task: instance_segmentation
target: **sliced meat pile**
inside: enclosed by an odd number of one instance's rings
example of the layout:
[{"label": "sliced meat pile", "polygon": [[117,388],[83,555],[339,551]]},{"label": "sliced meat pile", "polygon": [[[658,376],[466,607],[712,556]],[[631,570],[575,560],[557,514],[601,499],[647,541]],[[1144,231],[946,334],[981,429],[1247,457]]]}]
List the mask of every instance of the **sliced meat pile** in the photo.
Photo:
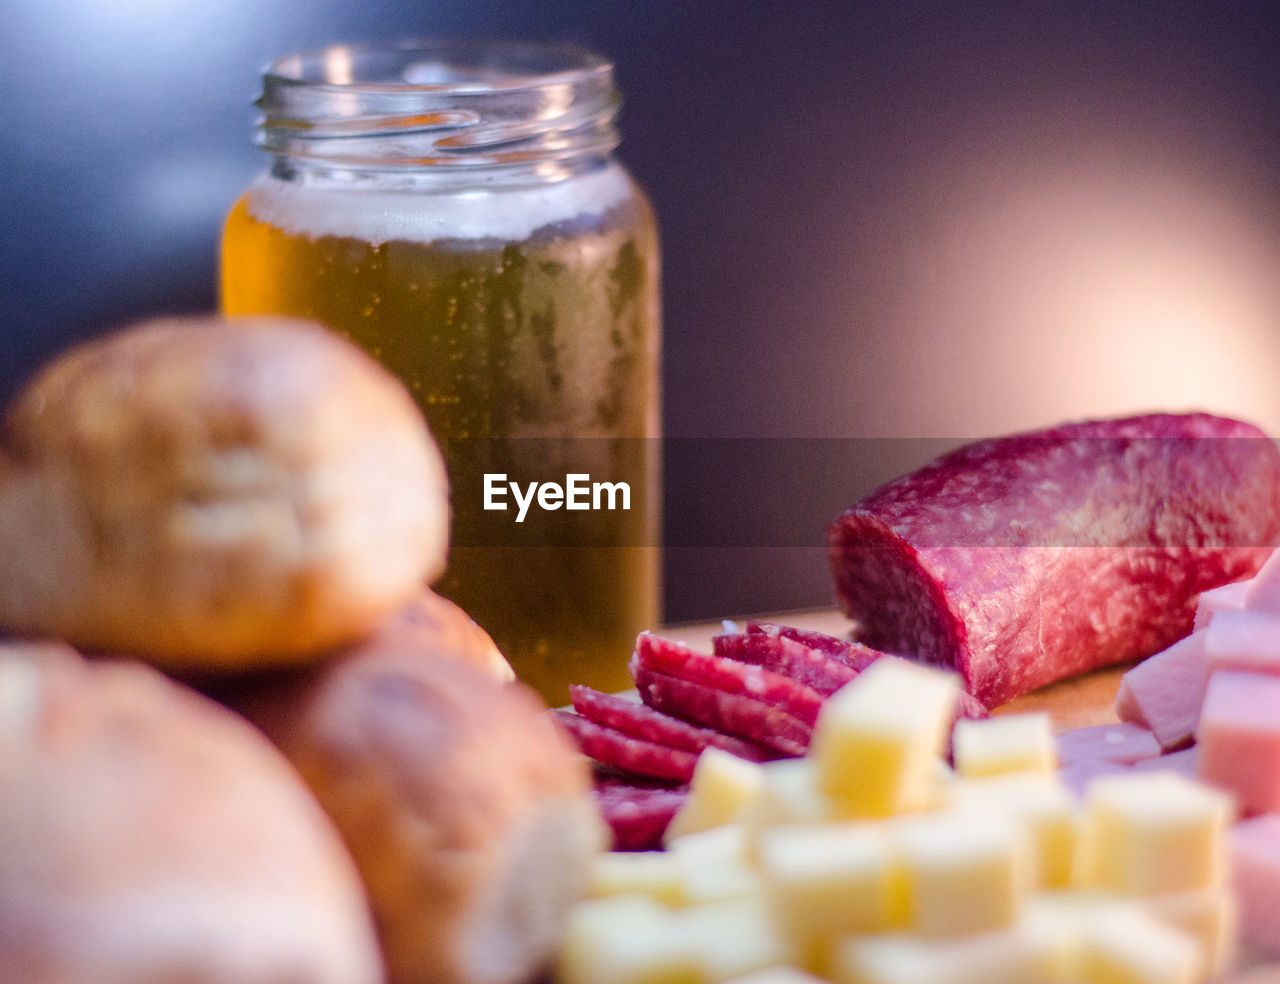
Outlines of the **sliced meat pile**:
[{"label": "sliced meat pile", "polygon": [[1157,414],[1124,419],[1083,422],[970,444],[880,488],[836,519],[828,529],[829,556],[841,604],[867,645],[959,671],[971,693],[991,708],[1057,679],[1157,652],[1190,631],[1197,597],[1203,591],[1253,575],[1280,537],[1280,453],[1259,429],[1243,422],[1202,414]]},{"label": "sliced meat pile", "polygon": [[[658,846],[667,823],[681,802],[700,752],[713,746],[754,762],[805,755],[823,701],[884,654],[865,646],[815,632],[771,623],[748,622],[744,632],[726,632],[715,637],[710,655],[647,632],[639,635],[630,667],[641,701],[578,687],[571,688],[573,709],[552,712],[585,753],[602,766],[596,799],[614,832],[617,849],[642,849]],[[987,712],[977,701],[963,703],[959,716],[982,717]]]}]

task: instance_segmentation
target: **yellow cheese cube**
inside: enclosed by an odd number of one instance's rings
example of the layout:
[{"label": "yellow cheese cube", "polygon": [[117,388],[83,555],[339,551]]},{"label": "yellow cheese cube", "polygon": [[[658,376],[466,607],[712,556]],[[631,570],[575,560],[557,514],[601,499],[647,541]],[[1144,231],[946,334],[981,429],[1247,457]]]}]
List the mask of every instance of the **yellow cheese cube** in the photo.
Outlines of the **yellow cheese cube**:
[{"label": "yellow cheese cube", "polygon": [[1222,883],[1225,866],[1225,829],[1233,812],[1229,798],[1222,794],[1168,771],[1101,777],[1090,786],[1080,847],[1081,883],[1128,894],[1147,895],[1214,888]]},{"label": "yellow cheese cube", "polygon": [[848,938],[835,947],[831,977],[839,984],[1053,984],[1060,979],[1062,940],[1035,920],[1026,920],[1006,929],[943,940],[925,939],[905,934],[892,934]]},{"label": "yellow cheese cube", "polygon": [[1190,936],[1199,943],[1202,960],[1196,971],[1196,980],[1216,978],[1228,971],[1235,960],[1238,923],[1238,905],[1234,893],[1225,887],[1203,891],[1184,892],[1153,896],[1142,900],[1143,908],[1161,922]]},{"label": "yellow cheese cube", "polygon": [[689,796],[669,825],[664,838],[665,842],[679,836],[720,826],[732,821],[745,804],[756,796],[764,782],[760,765],[743,759],[717,748],[709,747],[699,755],[691,782]]},{"label": "yellow cheese cube", "polygon": [[977,777],[1016,772],[1053,773],[1058,766],[1052,725],[1049,715],[1044,712],[993,717],[985,720],[961,720],[956,723],[953,736],[953,753],[957,771],[963,776]]},{"label": "yellow cheese cube", "polygon": [[650,898],[635,894],[581,902],[570,911],[556,971],[558,984],[703,984],[704,973],[691,938],[668,909]]},{"label": "yellow cheese cube", "polygon": [[895,838],[902,865],[910,929],[927,936],[950,936],[1003,928],[1015,922],[1032,888],[1033,866],[1028,838],[1023,827],[1002,814],[969,808],[904,819],[896,825]]},{"label": "yellow cheese cube", "polygon": [[821,979],[796,968],[790,967],[774,967],[736,978],[724,984],[825,984]]},{"label": "yellow cheese cube", "polygon": [[677,855],[664,851],[646,851],[642,852],[610,852],[597,855],[591,863],[589,892],[593,897],[603,897],[628,894],[641,894],[650,896],[669,905],[679,905],[685,903],[683,876]]},{"label": "yellow cheese cube", "polygon": [[864,932],[878,932],[904,925],[904,899],[901,875],[889,834],[882,826],[866,822],[807,826],[777,827],[763,833],[760,845],[760,860],[765,894],[781,927],[805,954],[805,965],[814,966],[813,949],[823,946],[825,937]]},{"label": "yellow cheese cube", "polygon": [[759,863],[759,845],[764,832],[776,826],[820,823],[834,818],[830,804],[818,789],[816,770],[812,758],[797,758],[765,763],[761,766],[762,783],[756,794],[741,810],[738,820],[746,830],[748,860],[755,864]]},{"label": "yellow cheese cube", "polygon": [[701,905],[681,910],[679,916],[681,929],[688,937],[694,960],[706,984],[716,984],[747,973],[792,962],[792,948],[778,929],[762,898],[757,895]]},{"label": "yellow cheese cube", "polygon": [[1191,937],[1159,921],[1137,906],[1116,905],[1093,910],[1082,918],[1077,941],[1077,957],[1071,979],[1100,984],[1191,984],[1199,979],[1196,972],[1205,963],[1199,944]]},{"label": "yellow cheese cube", "polygon": [[895,658],[881,658],[829,699],[819,714],[810,752],[817,764],[820,790],[832,801],[840,814],[852,817],[887,817],[901,812],[928,808],[935,799],[935,762],[942,749],[959,694],[952,676]]},{"label": "yellow cheese cube", "polygon": [[693,904],[723,900],[759,893],[761,886],[760,876],[747,859],[745,830],[741,825],[731,824],[679,837],[669,843],[668,850],[674,858],[680,873],[681,893],[686,902]]},{"label": "yellow cheese cube", "polygon": [[1053,777],[1027,773],[1015,773],[978,779],[966,779],[954,783],[949,790],[952,804],[960,807],[973,806],[999,811],[1019,822],[1029,833],[1034,863],[1034,883],[1041,888],[1063,888],[1070,884],[1073,870],[1078,821],[1077,798]]}]

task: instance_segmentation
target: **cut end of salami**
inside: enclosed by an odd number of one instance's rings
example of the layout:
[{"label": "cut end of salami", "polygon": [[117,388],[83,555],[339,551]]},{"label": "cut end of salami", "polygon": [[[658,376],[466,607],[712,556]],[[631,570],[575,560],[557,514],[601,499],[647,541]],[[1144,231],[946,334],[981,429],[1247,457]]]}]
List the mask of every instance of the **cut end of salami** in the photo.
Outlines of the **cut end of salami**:
[{"label": "cut end of salami", "polygon": [[1203,414],[1156,414],[1115,420],[1089,421],[967,445],[879,489],[835,520],[828,529],[829,556],[839,599],[866,645],[958,671],[970,693],[991,708],[1060,678],[1159,651],[1190,631],[1199,593],[1253,575],[1280,537],[1280,454],[1262,432],[1247,423]]}]

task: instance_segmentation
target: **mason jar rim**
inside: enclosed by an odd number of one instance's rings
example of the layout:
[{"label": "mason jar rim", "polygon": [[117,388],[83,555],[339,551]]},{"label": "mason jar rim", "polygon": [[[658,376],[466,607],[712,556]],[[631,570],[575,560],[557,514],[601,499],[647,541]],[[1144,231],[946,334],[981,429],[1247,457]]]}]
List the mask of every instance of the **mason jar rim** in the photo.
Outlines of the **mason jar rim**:
[{"label": "mason jar rim", "polygon": [[[283,87],[302,87],[339,92],[478,94],[509,91],[577,80],[596,74],[612,74],[613,61],[587,48],[572,44],[522,40],[408,39],[399,41],[340,43],[283,56],[267,63],[262,70],[263,83]],[[403,74],[415,66],[429,61],[474,74],[447,80],[417,81]],[[358,78],[351,71],[352,63],[380,58],[400,64],[400,78],[389,77],[391,73],[379,73],[384,77]],[[348,78],[336,79],[325,75],[338,72],[343,58]],[[536,69],[529,63],[543,58],[544,66]]]}]

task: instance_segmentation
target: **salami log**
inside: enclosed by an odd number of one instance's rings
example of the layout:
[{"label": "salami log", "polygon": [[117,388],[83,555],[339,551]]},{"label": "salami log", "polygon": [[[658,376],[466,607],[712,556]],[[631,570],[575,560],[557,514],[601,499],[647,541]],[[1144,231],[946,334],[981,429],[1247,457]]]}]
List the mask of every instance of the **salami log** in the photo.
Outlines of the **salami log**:
[{"label": "salami log", "polygon": [[828,529],[829,556],[839,598],[864,644],[958,670],[972,694],[990,708],[1059,678],[1159,651],[1191,630],[1198,593],[1254,574],[1280,537],[1280,453],[1258,428],[1239,421],[1199,413],[1088,421],[970,444],[880,488],[836,519]]}]

